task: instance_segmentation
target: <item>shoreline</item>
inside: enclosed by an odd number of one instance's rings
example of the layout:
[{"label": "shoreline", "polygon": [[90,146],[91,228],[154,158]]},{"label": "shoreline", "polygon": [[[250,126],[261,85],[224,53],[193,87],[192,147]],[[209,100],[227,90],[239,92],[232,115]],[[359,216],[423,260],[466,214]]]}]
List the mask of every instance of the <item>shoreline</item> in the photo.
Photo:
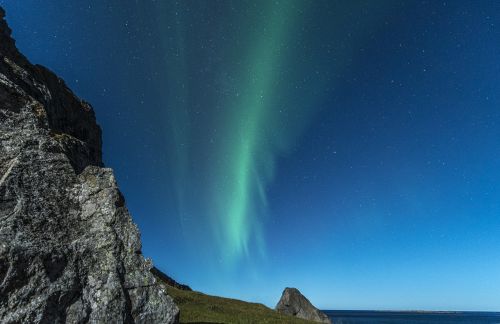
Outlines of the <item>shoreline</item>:
[{"label": "shoreline", "polygon": [[445,311],[423,310],[344,310],[322,309],[323,312],[365,312],[380,313],[400,313],[423,314],[453,314],[476,313],[481,313],[496,314],[500,315],[500,311],[472,311],[468,310],[464,311]]}]

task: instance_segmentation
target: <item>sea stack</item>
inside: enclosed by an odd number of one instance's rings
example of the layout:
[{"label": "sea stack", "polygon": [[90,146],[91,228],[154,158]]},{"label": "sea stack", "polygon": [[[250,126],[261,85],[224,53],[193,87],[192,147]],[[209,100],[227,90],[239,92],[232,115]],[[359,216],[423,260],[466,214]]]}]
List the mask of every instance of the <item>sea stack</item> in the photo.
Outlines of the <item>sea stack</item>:
[{"label": "sea stack", "polygon": [[306,297],[302,295],[298,289],[294,288],[285,288],[282,294],[281,298],[275,308],[279,312],[285,314],[294,316],[299,318],[318,322],[323,323],[331,323],[331,322],[327,315],[322,312],[312,305],[310,301]]},{"label": "sea stack", "polygon": [[0,7],[0,323],[178,323],[179,310],[150,272],[153,265],[142,256],[138,229],[132,221],[111,169],[103,167],[101,155],[101,130],[96,122],[93,109],[89,104],[76,97],[60,78],[46,68],[31,64],[17,49],[4,17],[4,11]]}]

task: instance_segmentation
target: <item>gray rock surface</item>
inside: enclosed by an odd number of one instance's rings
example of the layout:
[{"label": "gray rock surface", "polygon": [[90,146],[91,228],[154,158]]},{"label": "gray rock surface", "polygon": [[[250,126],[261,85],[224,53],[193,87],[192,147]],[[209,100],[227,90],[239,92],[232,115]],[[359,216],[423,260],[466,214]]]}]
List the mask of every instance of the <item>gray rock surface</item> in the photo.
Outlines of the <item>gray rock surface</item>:
[{"label": "gray rock surface", "polygon": [[322,312],[313,306],[307,298],[301,294],[299,290],[295,288],[286,288],[283,292],[282,296],[275,309],[279,312],[285,314],[295,316],[299,318],[318,322],[323,323],[331,323],[331,322],[327,315]]},{"label": "gray rock surface", "polygon": [[0,7],[0,323],[178,323],[178,309],[150,272],[152,264],[142,256],[138,229],[132,221],[111,169],[103,168],[101,157],[101,131],[96,122],[92,107],[75,96],[62,80],[44,67],[33,65],[17,50],[4,18],[5,12]]}]

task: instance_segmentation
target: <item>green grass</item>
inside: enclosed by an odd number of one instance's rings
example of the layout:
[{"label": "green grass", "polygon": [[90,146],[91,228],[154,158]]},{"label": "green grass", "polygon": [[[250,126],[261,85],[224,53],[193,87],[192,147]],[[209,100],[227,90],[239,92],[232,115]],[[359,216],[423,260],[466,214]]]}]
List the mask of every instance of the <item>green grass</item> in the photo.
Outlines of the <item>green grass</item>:
[{"label": "green grass", "polygon": [[213,323],[236,324],[256,323],[269,324],[281,323],[300,324],[311,324],[312,322],[281,314],[259,303],[251,303],[238,300],[207,295],[199,292],[181,290],[165,285],[168,293],[174,300],[180,309],[180,323]]}]

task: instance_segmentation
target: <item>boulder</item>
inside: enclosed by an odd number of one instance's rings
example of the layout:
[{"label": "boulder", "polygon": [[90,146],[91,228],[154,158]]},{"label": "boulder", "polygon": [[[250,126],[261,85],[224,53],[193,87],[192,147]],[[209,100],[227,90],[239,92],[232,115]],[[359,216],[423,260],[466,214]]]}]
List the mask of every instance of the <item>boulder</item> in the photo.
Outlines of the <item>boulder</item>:
[{"label": "boulder", "polygon": [[331,322],[327,315],[322,312],[312,305],[310,301],[306,297],[302,295],[298,289],[294,288],[285,288],[282,294],[281,298],[275,308],[279,313],[290,315],[303,319],[314,321],[322,323],[331,323]]}]

